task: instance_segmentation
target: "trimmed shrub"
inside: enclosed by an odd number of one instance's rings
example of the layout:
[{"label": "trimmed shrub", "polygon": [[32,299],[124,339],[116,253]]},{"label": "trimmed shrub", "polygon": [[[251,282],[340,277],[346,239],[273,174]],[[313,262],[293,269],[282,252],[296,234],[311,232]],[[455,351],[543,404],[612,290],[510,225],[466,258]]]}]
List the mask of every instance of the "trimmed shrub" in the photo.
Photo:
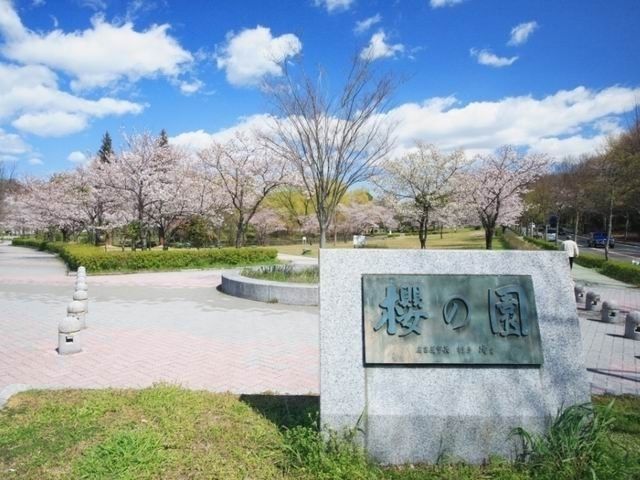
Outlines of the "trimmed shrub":
[{"label": "trimmed shrub", "polygon": [[511,230],[507,230],[500,238],[504,245],[505,249],[520,250],[537,250],[536,246],[526,241],[522,238],[518,236]]},{"label": "trimmed shrub", "polygon": [[[575,263],[582,266],[595,269],[600,273],[611,278],[627,283],[640,286],[640,267],[630,264],[615,260],[610,260],[606,261],[604,257],[588,254],[582,254],[575,259]],[[556,250],[557,248],[554,243],[525,236],[525,240],[541,248],[551,250]]]},{"label": "trimmed shrub", "polygon": [[557,250],[559,249],[559,245],[555,243],[546,241],[544,240],[531,237],[524,237],[525,240],[537,246],[542,249],[547,250]]},{"label": "trimmed shrub", "polygon": [[575,263],[582,266],[589,268],[600,268],[604,265],[605,261],[604,257],[594,255],[586,254],[582,254],[575,259]]},{"label": "trimmed shrub", "polygon": [[607,262],[603,262],[603,265],[599,268],[599,272],[605,275],[620,281],[640,286],[640,267],[630,264],[626,264],[618,261],[610,260]]},{"label": "trimmed shrub", "polygon": [[277,250],[273,249],[254,247],[192,250],[110,251],[106,251],[102,248],[84,245],[45,242],[34,239],[14,239],[13,245],[29,247],[58,254],[72,271],[82,264],[90,272],[128,272],[146,270],[173,270],[187,268],[199,268],[222,267],[250,265],[273,263],[277,255]]}]

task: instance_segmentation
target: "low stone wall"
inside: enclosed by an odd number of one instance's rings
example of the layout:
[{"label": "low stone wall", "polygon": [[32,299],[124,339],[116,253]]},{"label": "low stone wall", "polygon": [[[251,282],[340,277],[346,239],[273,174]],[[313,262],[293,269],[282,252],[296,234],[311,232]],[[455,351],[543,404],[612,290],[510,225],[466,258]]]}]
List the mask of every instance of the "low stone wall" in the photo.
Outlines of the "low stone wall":
[{"label": "low stone wall", "polygon": [[247,299],[271,303],[277,303],[293,305],[304,305],[311,306],[318,305],[318,284],[303,284],[278,282],[249,278],[234,272],[222,274],[221,290],[225,293],[234,296]]}]

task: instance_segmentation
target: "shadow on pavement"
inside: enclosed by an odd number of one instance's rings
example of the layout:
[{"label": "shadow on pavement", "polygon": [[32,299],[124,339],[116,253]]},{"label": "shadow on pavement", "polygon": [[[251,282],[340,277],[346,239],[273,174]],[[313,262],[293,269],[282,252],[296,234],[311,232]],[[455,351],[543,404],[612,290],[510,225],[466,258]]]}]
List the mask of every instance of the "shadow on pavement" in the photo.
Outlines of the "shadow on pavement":
[{"label": "shadow on pavement", "polygon": [[[608,376],[621,379],[628,380],[635,382],[640,382],[640,377],[635,371],[615,370],[605,369],[591,368],[587,368],[587,371],[594,373]],[[624,375],[626,374],[636,375],[634,376]]]}]

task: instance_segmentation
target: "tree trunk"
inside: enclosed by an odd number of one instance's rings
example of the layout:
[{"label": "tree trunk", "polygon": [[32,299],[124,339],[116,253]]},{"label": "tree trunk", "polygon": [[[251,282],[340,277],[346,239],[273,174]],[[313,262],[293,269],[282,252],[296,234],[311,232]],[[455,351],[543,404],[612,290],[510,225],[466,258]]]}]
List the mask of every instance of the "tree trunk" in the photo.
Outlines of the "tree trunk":
[{"label": "tree trunk", "polygon": [[579,226],[579,212],[576,211],[575,219],[574,224],[574,229],[573,240],[577,243],[578,230]]},{"label": "tree trunk", "polygon": [[492,244],[495,231],[495,226],[485,226],[485,238],[486,250],[492,250]]},{"label": "tree trunk", "polygon": [[243,219],[240,219],[237,224],[237,227],[235,243],[235,247],[238,248],[242,247],[244,243],[244,233],[245,227]]},{"label": "tree trunk", "polygon": [[321,248],[321,249],[326,247],[326,230],[325,226],[321,225],[319,227],[319,248]]},{"label": "tree trunk", "polygon": [[419,229],[419,238],[421,249],[426,249],[428,233],[428,223],[429,213],[428,209],[424,209],[420,218]]},{"label": "tree trunk", "polygon": [[426,222],[425,221],[424,216],[420,219],[419,230],[418,235],[419,233],[420,248],[422,249],[426,249],[427,230],[425,226]]},{"label": "tree trunk", "polygon": [[628,233],[630,225],[630,216],[628,210],[625,214],[625,227],[624,240],[626,241],[628,237]]},{"label": "tree trunk", "polygon": [[164,226],[160,225],[158,229],[158,242],[160,246],[161,246],[163,250],[167,250],[169,248],[165,246],[165,240],[166,234]]},{"label": "tree trunk", "polygon": [[609,210],[607,220],[607,235],[605,243],[605,260],[608,261],[609,259],[609,245],[611,237],[612,231],[613,208],[614,200],[614,193],[613,188],[610,195]]}]

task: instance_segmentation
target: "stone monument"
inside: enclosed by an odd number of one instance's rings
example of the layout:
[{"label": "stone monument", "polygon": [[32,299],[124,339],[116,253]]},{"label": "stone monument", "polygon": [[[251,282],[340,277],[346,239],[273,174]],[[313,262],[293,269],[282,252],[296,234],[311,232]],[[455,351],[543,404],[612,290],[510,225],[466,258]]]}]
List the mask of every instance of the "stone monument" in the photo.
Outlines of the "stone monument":
[{"label": "stone monument", "polygon": [[333,430],[357,429],[368,452],[378,461],[389,464],[433,462],[448,457],[478,464],[494,454],[513,459],[517,440],[507,438],[515,426],[541,433],[561,409],[590,401],[573,287],[564,252],[505,251],[322,250],[320,254],[320,339],[321,347],[320,388],[321,424]]}]

